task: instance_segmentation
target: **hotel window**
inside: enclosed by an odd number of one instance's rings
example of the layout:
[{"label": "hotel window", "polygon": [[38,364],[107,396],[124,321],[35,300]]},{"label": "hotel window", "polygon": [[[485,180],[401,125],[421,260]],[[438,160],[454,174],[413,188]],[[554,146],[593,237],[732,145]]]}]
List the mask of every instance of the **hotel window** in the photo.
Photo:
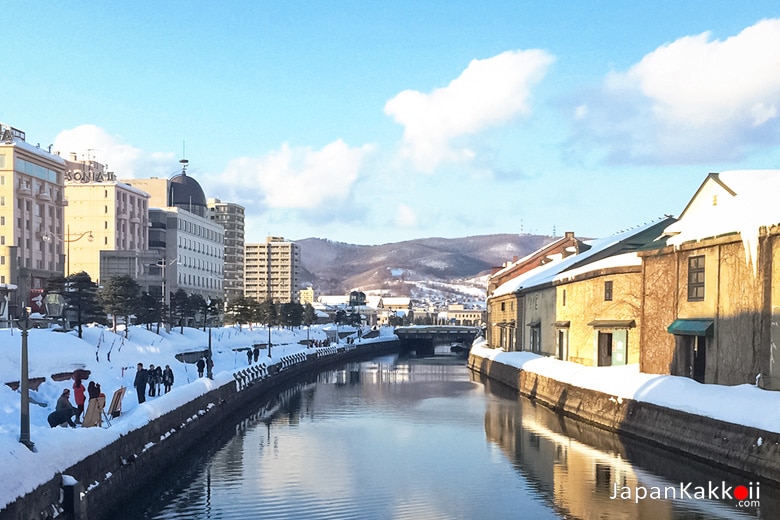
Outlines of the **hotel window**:
[{"label": "hotel window", "polygon": [[688,301],[700,301],[704,300],[705,290],[705,258],[702,254],[698,256],[692,256],[688,258]]},{"label": "hotel window", "polygon": [[613,299],[613,282],[611,281],[605,281],[604,286],[604,301],[612,301]]}]

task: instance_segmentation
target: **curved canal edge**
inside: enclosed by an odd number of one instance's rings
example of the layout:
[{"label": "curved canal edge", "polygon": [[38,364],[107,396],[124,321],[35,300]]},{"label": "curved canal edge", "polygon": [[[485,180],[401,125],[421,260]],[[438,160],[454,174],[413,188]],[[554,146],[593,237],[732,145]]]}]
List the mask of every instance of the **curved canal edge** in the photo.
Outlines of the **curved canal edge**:
[{"label": "curved canal edge", "polygon": [[467,364],[472,370],[515,389],[525,396],[564,415],[573,417],[611,432],[627,435],[729,470],[735,471],[746,476],[780,483],[780,434],[691,414],[647,403],[613,396],[596,391],[581,388],[470,353]]},{"label": "curved canal edge", "polygon": [[33,491],[11,503],[2,512],[2,517],[26,520],[54,518],[63,515],[74,520],[100,520],[110,511],[144,487],[159,473],[206,436],[234,426],[235,420],[246,414],[247,409],[272,396],[275,391],[293,381],[348,362],[365,360],[401,350],[399,340],[358,344],[352,349],[322,357],[310,356],[302,362],[269,366],[271,376],[267,377],[251,367],[237,372],[231,381],[121,437],[114,442],[67,469]]}]

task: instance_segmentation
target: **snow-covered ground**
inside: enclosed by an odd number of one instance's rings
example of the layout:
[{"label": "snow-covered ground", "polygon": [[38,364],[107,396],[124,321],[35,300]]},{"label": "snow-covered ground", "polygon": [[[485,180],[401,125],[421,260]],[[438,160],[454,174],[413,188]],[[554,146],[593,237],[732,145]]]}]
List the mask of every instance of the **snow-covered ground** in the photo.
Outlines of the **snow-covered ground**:
[{"label": "snow-covered ground", "polygon": [[[208,332],[185,327],[182,334],[178,328],[157,334],[142,327],[130,327],[128,339],[119,331],[115,335],[109,328],[85,327],[80,340],[75,331],[64,333],[41,329],[30,329],[28,338],[29,378],[46,378],[36,390],[30,389],[30,437],[35,446],[35,454],[19,442],[21,393],[5,384],[0,384],[0,466],[0,509],[79,461],[127,433],[215,388],[234,381],[233,373],[248,366],[245,348],[256,343],[268,343],[268,329],[261,327],[212,329],[213,379],[199,378],[195,365],[177,362],[175,354],[207,349],[209,343]],[[109,404],[114,391],[123,386],[127,387],[120,417],[113,419],[111,428],[50,428],[47,420],[64,388],[72,388],[73,380],[53,381],[52,375],[72,372],[79,368],[91,371],[89,381],[99,382]],[[139,405],[133,386],[137,363],[171,366],[176,379],[171,393],[157,397],[147,397],[145,404]],[[329,325],[293,330],[272,328],[272,359],[267,358],[268,350],[261,350],[259,362],[275,364],[284,356],[306,350],[299,340],[326,340]],[[19,329],[0,329],[0,383],[20,381],[21,333]],[[381,329],[380,341],[392,335],[392,329]],[[71,389],[70,402],[75,406],[74,395]]]},{"label": "snow-covered ground", "polygon": [[[575,363],[563,361],[526,352],[505,352],[501,350],[486,348],[483,341],[472,346],[472,354],[579,387],[599,391],[613,396],[617,399],[632,399],[711,418],[773,432],[780,432],[780,392],[763,390],[753,385],[746,384],[734,386],[706,385],[685,377],[640,373],[637,365],[602,367],[588,367]],[[759,444],[763,441],[756,439]]]}]

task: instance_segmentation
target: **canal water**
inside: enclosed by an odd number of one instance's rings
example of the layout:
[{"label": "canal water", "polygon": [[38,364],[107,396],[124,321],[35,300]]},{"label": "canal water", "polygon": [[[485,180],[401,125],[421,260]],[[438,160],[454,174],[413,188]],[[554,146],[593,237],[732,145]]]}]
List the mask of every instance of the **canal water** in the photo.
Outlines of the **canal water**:
[{"label": "canal water", "polygon": [[[286,389],[268,403],[259,403],[227,438],[211,440],[150,482],[145,490],[117,512],[115,518],[142,519],[515,519],[597,518],[601,519],[778,518],[778,489],[689,460],[681,455],[630,441],[555,414],[499,384],[481,378],[467,369],[463,358],[443,356],[420,360],[390,356],[342,367]],[[723,495],[723,486],[733,496],[736,486],[744,486],[752,495],[742,503]]]}]

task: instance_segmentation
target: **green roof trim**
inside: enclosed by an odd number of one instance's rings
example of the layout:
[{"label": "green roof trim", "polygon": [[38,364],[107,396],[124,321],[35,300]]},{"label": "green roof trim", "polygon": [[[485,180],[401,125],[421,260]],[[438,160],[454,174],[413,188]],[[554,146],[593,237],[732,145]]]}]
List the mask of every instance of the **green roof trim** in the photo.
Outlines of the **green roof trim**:
[{"label": "green roof trim", "polygon": [[672,334],[677,335],[704,336],[713,336],[714,330],[714,320],[708,319],[678,319],[668,326],[667,331]]}]

